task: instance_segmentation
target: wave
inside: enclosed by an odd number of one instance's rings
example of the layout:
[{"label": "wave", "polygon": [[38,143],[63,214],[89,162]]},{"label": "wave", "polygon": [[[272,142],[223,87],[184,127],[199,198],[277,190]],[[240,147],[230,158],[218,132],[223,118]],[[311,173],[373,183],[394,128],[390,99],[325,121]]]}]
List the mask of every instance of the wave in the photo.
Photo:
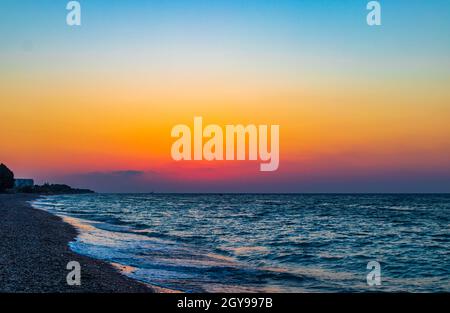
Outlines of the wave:
[{"label": "wave", "polygon": [[[213,292],[262,292],[349,291],[353,292],[370,291],[365,280],[367,261],[376,260],[382,262],[384,279],[383,291],[422,291],[449,290],[445,278],[450,276],[450,265],[447,257],[450,244],[450,236],[441,230],[449,225],[446,217],[450,212],[450,197],[397,197],[395,201],[406,202],[386,205],[392,198],[383,195],[359,197],[355,196],[273,195],[228,195],[224,197],[216,195],[94,195],[51,196],[40,198],[33,202],[33,206],[60,216],[79,230],[79,234],[69,247],[78,253],[110,262],[128,276],[163,289],[188,292],[208,291]],[[433,279],[424,279],[422,285],[416,282],[431,275]],[[405,272],[413,276],[403,279]]]}]

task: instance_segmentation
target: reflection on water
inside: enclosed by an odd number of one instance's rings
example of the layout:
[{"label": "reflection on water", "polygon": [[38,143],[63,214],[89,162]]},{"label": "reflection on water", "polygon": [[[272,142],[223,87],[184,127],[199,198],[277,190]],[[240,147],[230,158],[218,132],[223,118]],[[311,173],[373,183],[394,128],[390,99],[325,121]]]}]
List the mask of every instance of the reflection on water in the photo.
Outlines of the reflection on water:
[{"label": "reflection on water", "polygon": [[33,205],[59,215],[80,230],[80,235],[69,246],[76,252],[111,262],[123,272],[131,277],[160,287],[161,291],[176,290],[191,292],[203,291],[214,292],[361,292],[375,290],[366,284],[367,262],[377,259],[382,265],[382,284],[376,291],[450,291],[450,232],[450,195],[170,195],[148,194],[136,195],[94,194],[87,195],[53,196],[38,199]]}]

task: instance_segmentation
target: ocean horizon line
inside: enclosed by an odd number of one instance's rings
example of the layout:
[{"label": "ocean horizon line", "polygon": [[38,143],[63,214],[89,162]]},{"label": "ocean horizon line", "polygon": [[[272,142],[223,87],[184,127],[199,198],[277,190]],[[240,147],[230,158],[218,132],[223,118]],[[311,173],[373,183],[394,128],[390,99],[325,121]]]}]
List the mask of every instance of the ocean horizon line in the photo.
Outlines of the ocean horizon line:
[{"label": "ocean horizon line", "polygon": [[450,192],[151,192],[153,191],[145,192],[99,192],[95,191],[96,194],[138,194],[175,195],[450,195]]}]

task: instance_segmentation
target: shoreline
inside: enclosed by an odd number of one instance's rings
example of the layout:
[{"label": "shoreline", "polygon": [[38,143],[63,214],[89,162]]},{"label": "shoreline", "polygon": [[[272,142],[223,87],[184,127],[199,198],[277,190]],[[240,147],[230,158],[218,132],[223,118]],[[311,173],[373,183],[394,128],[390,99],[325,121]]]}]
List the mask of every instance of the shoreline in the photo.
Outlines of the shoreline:
[{"label": "shoreline", "polygon": [[[120,293],[151,293],[158,292],[158,289],[128,277],[123,274],[112,264],[75,253],[69,247],[69,243],[77,237],[78,231],[75,227],[65,222],[59,217],[48,212],[34,208],[28,202],[37,199],[40,195],[14,194],[0,194],[0,293],[16,292],[33,293],[107,293],[111,292]],[[70,270],[65,269],[69,261],[78,261],[81,266],[81,285],[70,286],[66,283],[66,278]]]}]

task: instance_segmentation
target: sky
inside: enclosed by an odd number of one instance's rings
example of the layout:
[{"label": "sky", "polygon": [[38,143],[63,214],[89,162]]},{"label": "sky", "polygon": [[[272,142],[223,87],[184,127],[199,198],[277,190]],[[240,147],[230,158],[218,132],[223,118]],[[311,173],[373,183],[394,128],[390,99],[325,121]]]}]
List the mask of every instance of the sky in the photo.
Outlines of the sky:
[{"label": "sky", "polygon": [[[8,165],[18,177],[34,178],[38,182],[65,183],[104,192],[450,192],[450,2],[446,0],[381,1],[382,25],[369,27],[366,22],[366,0],[220,0],[122,1],[81,0],[81,26],[70,27],[66,23],[66,0],[2,1],[0,7],[0,161]],[[255,124],[280,125],[280,166],[276,172],[259,172],[260,161],[174,161],[171,157],[171,128],[179,123],[193,127],[194,116],[202,116],[204,124]]]}]

